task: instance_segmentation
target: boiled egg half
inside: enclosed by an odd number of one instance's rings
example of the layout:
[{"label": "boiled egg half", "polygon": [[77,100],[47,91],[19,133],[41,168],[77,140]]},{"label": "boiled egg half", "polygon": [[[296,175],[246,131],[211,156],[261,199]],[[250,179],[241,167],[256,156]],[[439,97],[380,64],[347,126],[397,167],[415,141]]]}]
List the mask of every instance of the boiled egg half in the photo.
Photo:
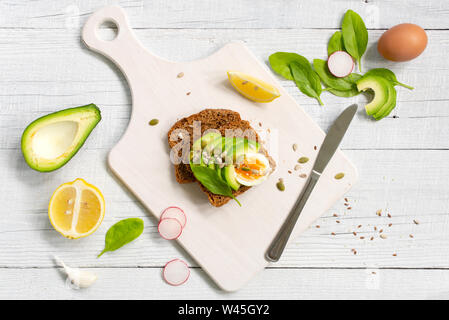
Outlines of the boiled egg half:
[{"label": "boiled egg half", "polygon": [[271,168],[268,160],[263,154],[259,153],[248,153],[237,159],[237,163],[235,168],[236,176],[236,180],[241,184],[247,186],[254,186],[259,184],[263,182],[268,176],[271,171]]}]

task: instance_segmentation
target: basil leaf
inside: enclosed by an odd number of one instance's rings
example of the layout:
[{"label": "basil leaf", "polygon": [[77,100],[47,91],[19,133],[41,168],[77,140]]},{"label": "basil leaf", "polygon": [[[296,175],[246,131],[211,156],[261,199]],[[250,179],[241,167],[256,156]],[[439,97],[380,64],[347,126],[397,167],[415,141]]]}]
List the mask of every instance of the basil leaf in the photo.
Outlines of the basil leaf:
[{"label": "basil leaf", "polygon": [[391,70],[384,68],[374,68],[376,69],[372,69],[365,73],[365,75],[375,75],[380,76],[388,80],[395,86],[397,85],[413,90],[414,88],[398,81],[395,74]]},{"label": "basil leaf", "polygon": [[234,196],[231,189],[227,183],[219,176],[216,170],[204,166],[191,164],[190,166],[195,177],[205,188],[214,194],[216,194],[231,197],[241,206],[240,202]]},{"label": "basil leaf", "polygon": [[312,68],[308,60],[307,63],[303,63],[293,62],[290,63],[291,73],[294,79],[295,83],[300,90],[302,92],[308,96],[317,99],[321,106],[323,103],[320,98],[320,95],[322,91],[321,83],[320,79],[318,75]]},{"label": "basil leaf", "polygon": [[295,53],[281,52],[277,52],[269,56],[269,62],[271,67],[276,73],[289,80],[293,80],[293,77],[291,73],[290,67],[290,63],[295,61],[301,64],[309,64],[308,60],[304,57],[300,55]]},{"label": "basil leaf", "polygon": [[336,31],[331,37],[328,44],[328,50],[327,48],[328,56],[337,51],[345,51],[343,39],[341,31]]},{"label": "basil leaf", "polygon": [[106,252],[110,251],[114,251],[120,248],[126,244],[134,240],[139,237],[142,233],[144,228],[144,224],[142,219],[138,218],[130,218],[119,221],[110,228],[106,234],[105,241],[105,249],[97,256],[99,257]]},{"label": "basil leaf", "polygon": [[361,57],[365,52],[367,47],[368,39],[368,33],[365,25],[363,21],[359,15],[355,12],[349,9],[345,14],[342,24],[342,32],[344,44],[346,50],[352,57],[358,61],[358,67],[361,72]]}]

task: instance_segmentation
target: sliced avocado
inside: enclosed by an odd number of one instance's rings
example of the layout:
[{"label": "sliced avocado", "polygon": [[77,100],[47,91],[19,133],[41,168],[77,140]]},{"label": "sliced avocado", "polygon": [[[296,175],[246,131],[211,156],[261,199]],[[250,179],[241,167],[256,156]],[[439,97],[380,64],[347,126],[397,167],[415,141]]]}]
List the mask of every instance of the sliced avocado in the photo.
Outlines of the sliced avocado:
[{"label": "sliced avocado", "polygon": [[215,165],[213,161],[210,161],[208,165],[209,168],[214,169],[215,169]]},{"label": "sliced avocado", "polygon": [[373,117],[377,120],[379,120],[389,115],[396,105],[396,100],[397,94],[396,90],[392,84],[390,83],[389,93],[388,94],[389,98],[387,102]]},{"label": "sliced avocado", "polygon": [[222,139],[221,135],[212,140],[204,147],[204,151],[205,151],[209,154],[213,154],[213,152],[217,150],[221,150]]},{"label": "sliced avocado", "polygon": [[392,87],[391,83],[383,77],[373,75],[369,75],[363,77],[356,82],[357,88],[360,91],[365,91],[369,89],[374,90],[374,97],[372,101],[365,106],[366,112],[369,115],[373,115],[380,111],[386,104],[388,102],[389,98],[390,87]]},{"label": "sliced avocado", "polygon": [[245,154],[250,153],[257,153],[259,149],[259,145],[257,142],[250,140],[245,140],[247,139],[243,140],[239,143],[237,142],[234,152],[233,158],[234,162],[240,157]]},{"label": "sliced avocado", "polygon": [[77,152],[81,147],[91,132],[101,119],[101,113],[97,106],[93,104],[67,109],[52,113],[37,119],[27,126],[22,135],[21,146],[25,160],[32,169],[43,172],[49,172],[58,169],[68,162]]},{"label": "sliced avocado", "polygon": [[210,142],[221,136],[219,133],[214,132],[210,132],[204,135],[200,138],[195,141],[193,145],[193,150],[202,149],[206,147]]},{"label": "sliced avocado", "polygon": [[235,149],[237,141],[235,137],[230,137],[232,138],[226,137],[224,139],[224,151],[226,154],[227,155],[231,155]]},{"label": "sliced avocado", "polygon": [[251,148],[255,150],[255,152],[258,152],[260,148],[260,146],[258,142],[254,140],[247,139],[245,138],[237,137],[236,140],[237,142],[241,141],[245,141]]},{"label": "sliced avocado", "polygon": [[215,169],[218,175],[221,179],[225,180],[223,176],[222,175],[223,170],[222,169],[218,164],[217,166],[216,164]]},{"label": "sliced avocado", "polygon": [[229,186],[234,190],[238,190],[240,186],[239,182],[236,179],[236,174],[235,169],[233,165],[226,165],[222,170],[222,175],[224,172],[224,177]]}]

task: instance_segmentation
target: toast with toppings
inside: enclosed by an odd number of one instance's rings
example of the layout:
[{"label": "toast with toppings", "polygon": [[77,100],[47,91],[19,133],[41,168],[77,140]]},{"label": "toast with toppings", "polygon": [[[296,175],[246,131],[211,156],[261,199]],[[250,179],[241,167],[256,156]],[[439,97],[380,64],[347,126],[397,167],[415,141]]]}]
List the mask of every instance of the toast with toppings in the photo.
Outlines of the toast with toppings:
[{"label": "toast with toppings", "polygon": [[[234,111],[226,109],[206,109],[200,112],[178,120],[170,129],[167,136],[170,149],[179,147],[173,151],[181,157],[181,150],[180,146],[184,143],[189,143],[191,151],[194,144],[193,137],[194,122],[197,121],[201,123],[201,136],[206,131],[212,129],[218,130],[222,136],[225,136],[227,129],[235,130],[240,129],[242,133],[249,134],[257,143],[261,143],[260,139],[256,131],[251,127],[249,122],[241,119],[240,114]],[[175,176],[178,183],[182,184],[187,183],[198,182],[202,191],[207,194],[208,199],[213,206],[219,207],[225,204],[233,198],[230,197],[212,193],[201,183],[196,179],[191,168],[189,163],[182,162],[174,165]],[[237,190],[232,190],[232,194],[236,197],[250,189],[250,186],[240,185]],[[269,160],[272,170],[276,166],[273,160],[261,146],[259,152],[263,154]],[[186,139],[181,132],[177,135],[173,134],[181,131],[177,129],[182,129],[182,132],[188,132],[191,141],[185,141]],[[243,136],[240,138],[248,138]]]}]

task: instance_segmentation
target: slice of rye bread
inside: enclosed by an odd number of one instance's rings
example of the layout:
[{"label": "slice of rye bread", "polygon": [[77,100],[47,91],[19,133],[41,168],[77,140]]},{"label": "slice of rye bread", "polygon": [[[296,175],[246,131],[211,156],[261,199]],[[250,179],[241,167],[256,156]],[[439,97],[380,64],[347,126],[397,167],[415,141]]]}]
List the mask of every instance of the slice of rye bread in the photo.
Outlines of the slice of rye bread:
[{"label": "slice of rye bread", "polygon": [[[168,133],[168,142],[171,149],[177,146],[179,156],[181,156],[181,147],[184,136],[177,130],[181,129],[187,131],[190,137],[190,149],[192,148],[193,142],[193,129],[194,121],[201,121],[201,135],[207,130],[214,129],[219,131],[224,137],[226,129],[241,129],[243,133],[247,130],[252,133],[252,138],[260,142],[260,139],[255,130],[250,125],[248,121],[241,119],[240,114],[234,111],[225,109],[206,109],[198,113],[179,120],[172,126]],[[201,188],[207,195],[210,202],[214,206],[219,207],[225,204],[233,198],[230,197],[214,194],[209,191],[195,178],[189,164],[181,162],[180,164],[174,164],[177,183],[189,183],[197,181]],[[233,195],[238,196],[251,188],[246,186],[241,186],[237,191],[233,191]],[[273,170],[275,165],[273,159],[269,157],[266,151],[262,148],[262,152],[268,157]]]}]

